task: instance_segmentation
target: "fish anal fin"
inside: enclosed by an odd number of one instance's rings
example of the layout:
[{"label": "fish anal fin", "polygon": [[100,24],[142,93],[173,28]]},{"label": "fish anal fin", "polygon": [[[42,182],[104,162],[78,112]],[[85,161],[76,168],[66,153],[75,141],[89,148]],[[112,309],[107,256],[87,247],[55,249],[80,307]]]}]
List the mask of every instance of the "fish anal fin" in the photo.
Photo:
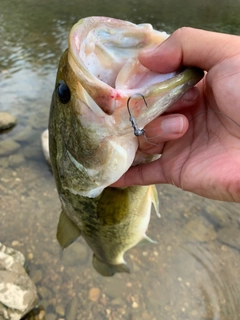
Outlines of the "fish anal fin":
[{"label": "fish anal fin", "polygon": [[143,239],[139,241],[138,245],[145,245],[150,243],[153,244],[157,244],[158,242],[153,240],[145,234],[143,238],[141,238]]},{"label": "fish anal fin", "polygon": [[70,219],[64,211],[62,211],[60,215],[59,221],[57,229],[57,239],[62,249],[66,248],[67,247],[77,239],[81,234],[81,232]]},{"label": "fish anal fin", "polygon": [[120,272],[130,273],[130,269],[126,263],[116,264],[118,265],[110,264],[106,263],[99,259],[98,258],[94,253],[92,263],[96,271],[103,276],[112,276],[116,273],[122,273]]},{"label": "fish anal fin", "polygon": [[157,190],[155,185],[151,185],[150,188],[150,194],[151,200],[153,204],[155,211],[158,217],[160,218],[161,216],[159,212],[159,199]]}]

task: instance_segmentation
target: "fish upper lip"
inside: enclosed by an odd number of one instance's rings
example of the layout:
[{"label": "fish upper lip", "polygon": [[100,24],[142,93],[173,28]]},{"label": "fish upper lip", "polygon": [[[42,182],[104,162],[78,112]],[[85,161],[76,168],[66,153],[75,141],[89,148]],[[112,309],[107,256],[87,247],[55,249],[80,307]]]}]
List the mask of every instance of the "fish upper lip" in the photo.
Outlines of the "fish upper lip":
[{"label": "fish upper lip", "polygon": [[[149,25],[138,25],[110,18],[98,17],[84,18],[72,28],[69,37],[69,43],[68,60],[71,67],[81,85],[95,102],[98,107],[107,115],[113,115],[116,109],[122,106],[126,107],[127,99],[134,94],[140,93],[147,98],[154,99],[161,98],[162,95],[178,87],[179,83],[183,84],[184,82],[193,81],[194,84],[200,80],[201,76],[199,78],[192,73],[188,81],[188,68],[184,68],[172,73],[162,74],[153,72],[141,65],[137,58],[138,53],[141,49],[157,45],[166,39],[167,35],[155,30]],[[125,27],[122,31],[115,26],[119,25]]]},{"label": "fish upper lip", "polygon": [[[152,72],[141,65],[137,59],[138,53],[141,49],[157,45],[167,38],[167,34],[154,30],[150,24],[136,25],[130,22],[104,17],[93,17],[83,19],[72,28],[69,37],[69,63],[76,76],[91,96],[104,112],[112,115],[116,107],[117,101],[125,100],[134,93],[145,90],[143,89],[149,86],[143,82],[138,85],[137,80],[134,84],[136,77],[136,73],[134,69],[136,64],[138,70],[141,69],[141,77],[145,71],[154,74]],[[131,66],[131,59],[135,59]]]},{"label": "fish upper lip", "polygon": [[[164,84],[166,80],[173,78],[180,73],[185,71],[186,68],[182,68],[179,70],[167,73],[160,73],[154,72],[146,68],[136,59],[135,60],[139,67],[144,70],[145,76],[149,80],[142,80],[137,83],[133,83],[132,78],[137,77],[134,75],[128,79],[129,84],[123,83],[118,83],[118,78],[121,73],[125,73],[125,69],[127,69],[126,63],[122,64],[121,69],[116,72],[115,77],[115,82],[109,85],[108,81],[101,80],[96,76],[91,73],[91,72],[77,56],[72,50],[69,50],[69,61],[72,68],[75,74],[80,81],[85,80],[85,84],[89,86],[94,86],[97,90],[101,90],[110,91],[112,96],[117,99],[124,97],[128,97],[138,92],[141,92],[155,84],[159,85]],[[144,78],[143,74],[141,78]]]},{"label": "fish upper lip", "polygon": [[[147,77],[152,79],[148,86],[142,82],[140,86],[125,87],[125,88],[117,83],[113,86],[112,86],[107,83],[100,80],[96,77],[88,72],[85,66],[83,67],[81,63],[71,51],[69,53],[69,61],[71,66],[77,77],[86,90],[102,110],[108,115],[112,115],[116,109],[117,105],[122,104],[126,105],[126,102],[129,97],[137,93],[140,93],[146,97],[151,96],[157,86],[160,91],[161,88],[165,88],[168,83],[170,79],[174,81],[175,78],[180,74],[185,72],[186,68],[182,68],[181,70],[174,72],[163,74],[156,73],[151,71],[147,69],[141,65],[141,68],[146,70]],[[120,72],[124,72],[125,66],[123,67]],[[154,80],[155,76],[156,80]]]}]

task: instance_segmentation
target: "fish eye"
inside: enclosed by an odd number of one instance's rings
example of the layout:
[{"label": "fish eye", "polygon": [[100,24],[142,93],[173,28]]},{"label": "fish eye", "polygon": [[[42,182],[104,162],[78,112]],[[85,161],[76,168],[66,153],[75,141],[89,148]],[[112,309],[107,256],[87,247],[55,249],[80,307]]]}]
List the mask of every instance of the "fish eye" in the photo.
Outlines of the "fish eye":
[{"label": "fish eye", "polygon": [[57,91],[60,102],[64,104],[68,103],[71,97],[71,94],[69,89],[65,82],[62,79],[58,84]]}]

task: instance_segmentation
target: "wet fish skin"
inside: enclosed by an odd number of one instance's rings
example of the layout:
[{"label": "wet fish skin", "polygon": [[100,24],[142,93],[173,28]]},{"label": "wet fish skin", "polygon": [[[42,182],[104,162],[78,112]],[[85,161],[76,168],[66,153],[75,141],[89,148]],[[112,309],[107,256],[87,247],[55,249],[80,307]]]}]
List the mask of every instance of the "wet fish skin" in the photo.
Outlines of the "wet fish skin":
[{"label": "wet fish skin", "polygon": [[[62,248],[66,248],[80,236],[82,235],[85,240],[94,252],[93,259],[93,266],[102,276],[111,276],[118,272],[131,272],[123,257],[124,252],[140,242],[152,242],[145,234],[150,219],[151,203],[153,202],[156,209],[158,210],[158,198],[155,186],[131,187],[123,189],[107,188],[102,192],[100,196],[93,198],[86,197],[73,193],[64,187],[64,181],[69,177],[63,175],[67,172],[61,167],[59,161],[67,152],[65,140],[61,133],[62,129],[62,118],[68,116],[68,111],[65,110],[64,115],[58,113],[55,105],[65,108],[59,101],[57,93],[57,89],[55,89],[53,94],[51,110],[49,119],[49,146],[52,170],[54,175],[62,207],[62,211],[58,225],[57,238]],[[85,183],[84,177],[80,177],[75,167],[68,160],[68,167],[71,177],[75,175],[77,183]],[[68,67],[61,63],[62,59],[60,62],[59,79],[62,79]],[[79,128],[75,136],[78,141],[82,141],[81,136],[85,134],[83,129]],[[74,122],[70,115],[71,129],[75,128],[80,125]],[[143,223],[143,230],[139,230],[139,224]],[[65,59],[66,51],[62,58]]]},{"label": "wet fish skin", "polygon": [[[145,234],[150,218],[151,206],[153,201],[156,208],[158,207],[158,200],[155,186],[145,186],[143,187],[135,186],[123,189],[106,188],[99,197],[90,200],[89,198],[76,196],[69,194],[65,194],[65,201],[70,201],[72,203],[67,202],[67,205],[61,215],[57,236],[59,242],[64,249],[75,240],[78,236],[82,235],[94,252],[93,261],[93,265],[98,272],[105,276],[110,276],[118,272],[131,272],[125,261],[123,256],[126,251],[140,242],[154,242]],[[68,215],[64,214],[67,210]]]},{"label": "wet fish skin", "polygon": [[[146,236],[146,232],[150,218],[152,203],[158,212],[158,198],[155,186],[135,186],[122,189],[107,187],[119,178],[129,167],[133,162],[139,142],[133,133],[126,105],[126,101],[130,94],[138,89],[121,88],[121,78],[117,89],[101,81],[88,70],[80,51],[82,36],[81,32],[87,37],[86,28],[81,29],[84,24],[90,29],[93,24],[95,29],[100,24],[99,34],[105,29],[113,35],[118,24],[122,29],[121,35],[128,34],[128,52],[124,55],[125,48],[121,48],[124,58],[122,62],[117,60],[119,74],[125,63],[130,65],[129,77],[133,76],[135,71],[143,76],[147,72],[135,59],[139,50],[157,43],[154,39],[156,32],[148,25],[139,27],[128,22],[102,17],[93,17],[84,19],[74,26],[69,37],[69,48],[65,51],[60,59],[55,88],[53,94],[49,120],[49,147],[52,168],[62,208],[57,234],[57,238],[61,246],[65,248],[82,235],[93,251],[93,265],[98,272],[105,276],[111,276],[117,272],[131,272],[124,259],[124,253],[139,242],[154,242]],[[131,109],[138,124],[143,127],[149,122],[165,110],[182,94],[201,79],[202,73],[194,69],[188,69],[158,85],[154,83],[141,88],[148,97],[148,109],[142,101],[136,100],[133,104]],[[121,47],[121,42],[118,38],[110,43],[116,43],[116,47]],[[120,78],[124,76],[124,83],[129,83],[124,70]],[[93,45],[85,50],[83,56],[92,50]],[[132,60],[127,63],[128,54]],[[106,77],[101,69],[101,76]],[[160,35],[156,34],[159,42]],[[134,44],[131,46],[131,37]],[[111,51],[108,60],[112,57]],[[100,48],[105,52],[106,48]]]}]

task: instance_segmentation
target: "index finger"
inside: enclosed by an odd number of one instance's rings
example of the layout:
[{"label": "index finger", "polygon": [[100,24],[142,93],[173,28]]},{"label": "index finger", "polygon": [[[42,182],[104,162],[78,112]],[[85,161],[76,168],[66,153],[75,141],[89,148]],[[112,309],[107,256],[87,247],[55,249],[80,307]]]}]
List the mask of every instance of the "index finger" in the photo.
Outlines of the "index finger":
[{"label": "index finger", "polygon": [[236,55],[236,52],[240,52],[240,37],[238,36],[208,31],[186,27],[184,27],[175,31],[172,35],[156,48],[150,51],[148,50],[144,50],[139,53],[139,61],[147,68],[157,72],[162,72],[164,73],[176,70],[183,65],[186,66],[195,66],[207,71],[212,68],[212,67],[226,58]]}]

